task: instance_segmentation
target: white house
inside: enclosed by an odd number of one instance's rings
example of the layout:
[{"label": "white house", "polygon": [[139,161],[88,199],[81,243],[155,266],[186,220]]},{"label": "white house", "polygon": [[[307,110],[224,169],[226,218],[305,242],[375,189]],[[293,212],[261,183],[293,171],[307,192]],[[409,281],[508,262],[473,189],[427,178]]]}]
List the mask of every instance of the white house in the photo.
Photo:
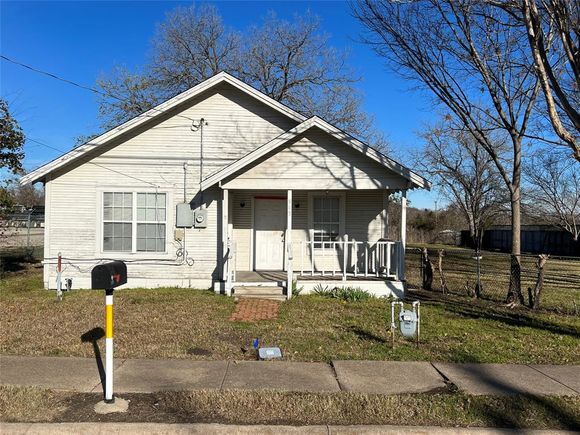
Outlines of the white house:
[{"label": "white house", "polygon": [[[308,291],[318,284],[358,286],[382,295],[404,290],[405,203],[407,189],[430,188],[430,182],[318,117],[307,118],[223,72],[24,176],[21,183],[44,182],[46,191],[44,262],[44,287],[55,288],[57,255],[62,254],[62,279],[72,279],[73,288],[89,288],[91,267],[110,258],[127,261],[128,287],[170,286],[214,289],[225,294],[277,293],[291,298],[292,282]],[[388,198],[393,191],[403,194],[400,240],[387,240]]]}]

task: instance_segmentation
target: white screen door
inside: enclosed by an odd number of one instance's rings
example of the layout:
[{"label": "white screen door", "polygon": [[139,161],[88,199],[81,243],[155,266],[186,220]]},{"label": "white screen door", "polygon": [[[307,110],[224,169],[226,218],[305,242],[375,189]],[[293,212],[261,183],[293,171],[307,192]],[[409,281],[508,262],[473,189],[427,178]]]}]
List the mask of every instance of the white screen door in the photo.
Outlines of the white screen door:
[{"label": "white screen door", "polygon": [[286,222],[286,199],[274,199],[256,198],[254,203],[255,205],[254,215],[255,237],[254,247],[255,253],[255,270],[284,270],[284,249]]}]

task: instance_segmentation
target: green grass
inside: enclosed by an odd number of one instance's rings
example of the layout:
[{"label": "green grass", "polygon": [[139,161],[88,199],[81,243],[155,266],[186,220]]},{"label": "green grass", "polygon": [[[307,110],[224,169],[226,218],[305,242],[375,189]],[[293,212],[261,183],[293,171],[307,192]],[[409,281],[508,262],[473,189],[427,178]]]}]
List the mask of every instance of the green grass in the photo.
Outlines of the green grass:
[{"label": "green grass", "polygon": [[120,396],[130,400],[129,411],[124,414],[96,415],[91,408],[101,399],[101,395],[58,392],[30,388],[0,387],[0,420],[11,422],[57,422],[92,421],[190,423],[206,422],[232,424],[345,425],[394,425],[472,427],[499,427],[572,430],[580,428],[580,397],[542,397],[520,396],[513,397],[469,396],[461,393],[385,395],[350,393],[299,393],[268,391],[208,390],[158,393],[154,394],[124,394]]},{"label": "green grass", "polygon": [[[216,359],[253,359],[252,340],[258,336],[264,346],[280,346],[286,360],[305,361],[329,361],[335,359],[414,360],[434,361],[579,364],[580,360],[580,317],[546,311],[536,312],[523,308],[509,310],[500,304],[454,296],[443,297],[435,292],[417,292],[409,295],[422,300],[422,334],[420,348],[398,337],[395,349],[391,348],[389,330],[390,305],[387,300],[375,298],[353,302],[317,296],[299,296],[281,304],[278,320],[253,323],[230,322],[229,318],[234,308],[234,300],[208,291],[169,288],[152,290],[138,289],[117,291],[115,297],[115,325],[116,357]],[[9,276],[0,283],[0,353],[28,355],[93,356],[93,345],[81,341],[81,335],[95,328],[104,327],[104,294],[99,291],[74,291],[65,295],[62,302],[57,301],[54,292],[42,290],[41,269],[30,269]],[[192,347],[209,351],[209,355],[191,355]]]}]

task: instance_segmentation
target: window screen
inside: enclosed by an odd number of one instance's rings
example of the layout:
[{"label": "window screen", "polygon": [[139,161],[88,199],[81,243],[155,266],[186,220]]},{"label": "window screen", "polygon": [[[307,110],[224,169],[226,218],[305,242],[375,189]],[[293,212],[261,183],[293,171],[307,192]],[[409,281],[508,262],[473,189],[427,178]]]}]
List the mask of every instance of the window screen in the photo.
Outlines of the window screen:
[{"label": "window screen", "polygon": [[156,252],[165,252],[166,219],[166,195],[162,193],[137,193],[137,251]]},{"label": "window screen", "polygon": [[[104,192],[103,197],[103,251],[140,252],[165,252],[166,236],[166,193]],[[136,228],[134,241],[133,226]]]},{"label": "window screen", "polygon": [[132,251],[132,224],[133,214],[132,193],[120,192],[105,192],[103,198],[103,251]]},{"label": "window screen", "polygon": [[[322,248],[323,242],[332,242],[338,240],[340,224],[339,197],[313,197],[313,224],[315,248]],[[331,244],[325,244],[324,248],[331,248]]]}]

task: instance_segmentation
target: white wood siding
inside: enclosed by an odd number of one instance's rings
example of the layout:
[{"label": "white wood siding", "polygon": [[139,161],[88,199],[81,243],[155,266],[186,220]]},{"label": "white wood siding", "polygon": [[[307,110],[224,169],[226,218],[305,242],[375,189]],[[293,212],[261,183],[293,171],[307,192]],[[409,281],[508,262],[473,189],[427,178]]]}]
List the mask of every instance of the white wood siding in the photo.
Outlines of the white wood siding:
[{"label": "white wood siding", "polygon": [[[217,264],[221,249],[221,210],[219,188],[215,187],[204,193],[204,201],[208,210],[208,227],[204,229],[186,229],[186,248],[194,262],[193,266],[175,265],[176,244],[173,240],[175,204],[183,201],[183,163],[187,162],[187,199],[196,209],[199,204],[198,186],[199,176],[200,131],[192,132],[190,120],[177,114],[196,120],[203,118],[209,123],[204,128],[204,176],[209,175],[294,126],[296,122],[228,85],[220,85],[184,106],[176,109],[154,125],[145,126],[90,160],[90,156],[53,174],[47,182],[46,210],[47,224],[45,243],[45,287],[56,288],[56,258],[59,251],[67,259],[63,263],[63,278],[73,278],[73,288],[87,288],[90,284],[90,270],[94,264],[91,259],[113,258],[128,260],[129,286],[153,286],[167,285],[209,287],[213,276],[218,277]],[[168,228],[167,253],[131,253],[116,254],[101,252],[101,223],[100,196],[103,191],[156,191],[168,193],[167,216]]]},{"label": "white wood siding", "polygon": [[318,189],[398,189],[407,187],[407,180],[364,155],[317,128],[312,128],[291,142],[285,148],[266,157],[261,161],[247,170],[233,176],[223,184],[225,188],[250,189],[308,189],[314,186]]}]

